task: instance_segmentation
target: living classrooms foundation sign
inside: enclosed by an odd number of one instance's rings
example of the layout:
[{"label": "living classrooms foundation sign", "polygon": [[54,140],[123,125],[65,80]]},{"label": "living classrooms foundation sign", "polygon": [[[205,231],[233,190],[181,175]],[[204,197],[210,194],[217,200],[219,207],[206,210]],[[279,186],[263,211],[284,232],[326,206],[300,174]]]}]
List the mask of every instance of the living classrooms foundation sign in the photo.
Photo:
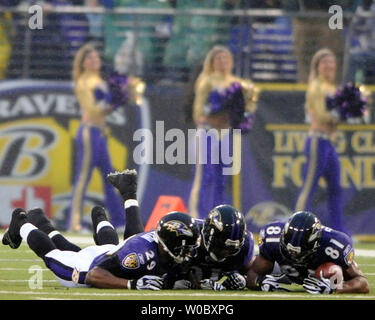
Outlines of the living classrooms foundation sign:
[{"label": "living classrooms foundation sign", "polygon": [[[247,219],[257,227],[270,221],[266,217],[283,219],[293,212],[298,194],[303,182],[303,171],[306,160],[304,153],[305,143],[308,136],[309,125],[305,123],[304,104],[304,92],[262,92],[255,126],[249,137],[252,152],[251,157],[257,162],[256,166],[261,172],[261,180],[260,185],[265,187],[264,200],[255,204],[250,204],[250,208],[247,212]],[[375,234],[375,124],[349,124],[345,123],[339,126],[334,141],[334,145],[338,154],[341,168],[340,175],[345,223],[351,232],[363,234]],[[324,223],[328,221],[327,188],[325,181],[322,177],[312,202],[310,210],[316,213]],[[368,117],[373,119],[371,108]],[[259,190],[263,190],[261,186]]]},{"label": "living classrooms foundation sign", "polygon": [[[80,109],[73,92],[71,83],[30,81],[10,81],[0,83],[0,225],[5,225],[9,223],[12,210],[17,207],[31,208],[37,206],[43,208],[49,216],[54,217],[55,221],[63,223],[66,212],[69,208],[74,176],[76,151],[75,138],[80,122]],[[128,165],[128,149],[126,137],[130,136],[127,130],[133,130],[129,117],[136,117],[133,111],[121,107],[108,117],[108,127],[107,140],[113,166],[120,171]],[[102,184],[99,172],[95,170],[87,190],[87,198],[85,212],[89,211],[94,204],[100,204],[103,200]]]}]

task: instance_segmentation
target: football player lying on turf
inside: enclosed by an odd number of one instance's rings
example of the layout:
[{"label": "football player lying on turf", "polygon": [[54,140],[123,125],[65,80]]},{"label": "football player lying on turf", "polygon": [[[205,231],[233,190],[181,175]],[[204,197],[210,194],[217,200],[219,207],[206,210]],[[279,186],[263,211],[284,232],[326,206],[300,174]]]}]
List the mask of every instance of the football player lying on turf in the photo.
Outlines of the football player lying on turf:
[{"label": "football player lying on turf", "polygon": [[[9,228],[3,238],[3,243],[16,250],[24,239],[31,249],[41,258],[63,286],[70,287],[83,287],[91,286],[99,288],[128,289],[143,289],[160,290],[163,286],[164,280],[162,276],[174,270],[176,264],[180,264],[189,259],[192,251],[199,245],[200,237],[197,225],[191,217],[183,213],[173,212],[165,216],[159,221],[157,231],[140,233],[125,240],[118,245],[108,244],[90,246],[78,251],[59,250],[48,235],[29,222],[27,215],[23,209],[14,210]],[[101,238],[100,229],[96,235]],[[110,223],[106,220],[108,228]],[[114,234],[116,230],[112,227]]]},{"label": "football player lying on turf", "polygon": [[254,242],[252,233],[246,230],[246,223],[243,215],[236,209],[229,205],[220,205],[212,209],[205,220],[197,220],[201,230],[202,242],[196,253],[191,261],[191,267],[188,274],[184,276],[184,280],[180,280],[175,283],[175,289],[185,289],[189,288],[221,290],[225,289],[230,290],[242,290],[247,286],[246,275],[250,269],[253,258],[254,248]]},{"label": "football player lying on turf", "polygon": [[[168,279],[165,280],[165,288],[187,289],[195,288],[221,290],[225,289],[232,290],[243,290],[246,286],[246,274],[250,268],[253,259],[254,247],[254,242],[252,233],[246,230],[246,223],[242,214],[232,206],[228,205],[220,205],[211,210],[206,220],[196,220],[201,230],[202,241],[198,249],[194,252],[194,256],[191,260],[191,269],[188,265],[179,266],[180,268],[175,270],[173,275],[169,274]],[[133,196],[135,192],[129,193],[126,187],[121,187],[121,174],[115,173],[108,176],[108,180],[119,190],[122,195],[124,200]],[[127,218],[128,222],[128,212],[131,208],[131,220],[140,221],[140,218],[137,204],[126,210]],[[142,226],[138,226],[137,233],[143,231]],[[137,186],[132,184],[135,191]],[[183,276],[184,280],[177,280]]]},{"label": "football player lying on turf", "polygon": [[[91,286],[101,288],[119,288],[160,290],[164,282],[163,275],[173,271],[175,267],[190,258],[191,251],[199,245],[200,237],[196,223],[191,217],[183,213],[175,212],[169,214],[159,221],[157,231],[141,233],[127,239],[117,246],[118,238],[115,228],[108,221],[103,208],[95,207],[92,211],[93,224],[95,232],[94,238],[97,245],[81,249],[70,242],[55,230],[50,222],[41,210],[31,210],[26,214],[24,210],[20,208],[13,212],[10,225],[3,238],[3,244],[8,245],[14,249],[19,248],[23,238],[32,250],[44,261],[46,265],[55,275],[62,285],[72,287]],[[116,183],[125,185],[126,173],[117,173]],[[138,206],[133,203],[134,211],[138,216]],[[42,228],[40,229],[29,221],[35,222]]]},{"label": "football player lying on turf", "polygon": [[[323,226],[314,214],[304,211],[293,213],[287,222],[276,222],[266,225],[260,232],[259,254],[255,259],[251,269],[248,273],[248,282],[251,289],[266,291],[290,291],[279,284],[286,283],[294,283],[301,284],[306,291],[312,294],[351,293],[369,293],[369,284],[354,259],[354,251],[351,240],[346,234]],[[279,266],[281,271],[280,275],[271,274],[276,262]],[[335,264],[334,268],[330,271],[326,263]]]}]

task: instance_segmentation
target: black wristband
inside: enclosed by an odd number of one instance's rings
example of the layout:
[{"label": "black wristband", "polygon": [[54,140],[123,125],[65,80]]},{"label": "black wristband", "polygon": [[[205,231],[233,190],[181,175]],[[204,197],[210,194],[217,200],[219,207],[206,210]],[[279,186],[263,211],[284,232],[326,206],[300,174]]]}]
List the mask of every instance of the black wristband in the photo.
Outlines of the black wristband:
[{"label": "black wristband", "polygon": [[128,280],[128,286],[127,284],[128,289],[132,289],[132,290],[136,289],[137,281],[138,280]]}]

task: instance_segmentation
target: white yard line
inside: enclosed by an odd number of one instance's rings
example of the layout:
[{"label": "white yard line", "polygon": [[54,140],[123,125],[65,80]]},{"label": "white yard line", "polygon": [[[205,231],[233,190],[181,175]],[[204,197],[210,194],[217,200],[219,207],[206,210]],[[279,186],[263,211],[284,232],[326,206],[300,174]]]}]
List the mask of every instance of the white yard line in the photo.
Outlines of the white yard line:
[{"label": "white yard line", "polygon": [[42,260],[40,259],[28,259],[24,258],[20,259],[2,258],[0,258],[0,262],[42,262]]},{"label": "white yard line", "polygon": [[375,258],[375,248],[374,250],[366,249],[355,249],[355,256],[371,258]]},{"label": "white yard line", "polygon": [[[30,279],[26,280],[22,279],[10,279],[12,280],[4,279],[0,279],[0,282],[18,283],[27,283],[31,280]],[[41,280],[44,282],[55,282],[56,284],[60,283],[56,280]]]},{"label": "white yard line", "polygon": [[[28,271],[31,269],[29,268],[15,268],[9,267],[7,268],[0,268],[0,271]],[[40,271],[38,270],[42,271],[51,271],[47,268],[45,268],[39,267],[41,268],[37,270]]]},{"label": "white yard line", "polygon": [[[193,293],[189,294],[183,293],[187,300],[190,297],[220,297],[235,298],[233,297],[242,298],[262,298],[266,299],[273,298],[305,298],[309,296],[305,294],[281,294],[269,293],[264,295],[260,295],[255,293],[245,293],[241,294],[235,293],[228,293],[228,294],[216,292],[214,293]],[[141,293],[133,292],[113,293],[109,292],[108,293],[86,292],[88,293],[80,292],[73,292],[70,289],[69,295],[70,297],[75,296],[110,297],[127,297],[131,296],[148,297],[160,297],[164,296],[167,297],[180,296],[183,294],[176,292],[161,292],[149,293],[145,292]],[[323,299],[325,300],[330,298],[335,299],[355,299],[362,300],[375,299],[375,295],[343,295],[345,296],[337,295],[315,295],[310,297],[313,299]],[[37,290],[33,291],[11,291],[1,290],[0,294],[25,295],[35,295],[39,296],[44,295],[67,295],[67,293],[59,292],[41,292]],[[194,301],[189,301],[188,303],[194,304]]]}]

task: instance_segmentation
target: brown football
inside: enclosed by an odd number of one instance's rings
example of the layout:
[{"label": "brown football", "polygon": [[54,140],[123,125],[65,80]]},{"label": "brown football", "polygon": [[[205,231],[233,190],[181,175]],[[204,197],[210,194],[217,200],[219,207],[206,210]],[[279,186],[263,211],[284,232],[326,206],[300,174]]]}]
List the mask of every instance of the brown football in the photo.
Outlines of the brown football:
[{"label": "brown football", "polygon": [[321,271],[323,271],[323,276],[328,279],[330,278],[338,272],[341,272],[342,274],[342,268],[339,266],[331,262],[327,262],[319,266],[315,271],[315,276],[320,279],[321,278],[320,273],[321,275]]}]

